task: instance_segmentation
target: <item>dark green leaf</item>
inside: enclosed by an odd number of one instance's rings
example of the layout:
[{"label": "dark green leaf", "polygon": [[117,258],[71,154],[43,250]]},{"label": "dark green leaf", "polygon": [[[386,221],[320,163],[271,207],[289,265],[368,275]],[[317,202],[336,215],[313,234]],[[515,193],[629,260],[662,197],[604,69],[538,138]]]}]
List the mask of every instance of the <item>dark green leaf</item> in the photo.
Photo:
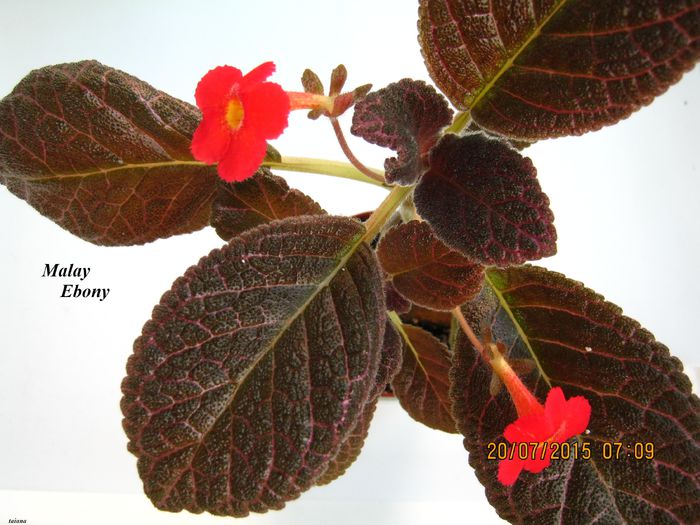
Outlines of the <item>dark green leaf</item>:
[{"label": "dark green leaf", "polygon": [[[571,443],[590,444],[592,459],[556,460],[540,474],[522,473],[516,484],[508,488],[496,481],[497,461],[487,460],[487,444],[500,441],[505,427],[516,419],[516,413],[505,389],[493,398],[489,392],[490,371],[463,336],[458,337],[451,375],[454,414],[477,475],[486,488],[487,496],[502,517],[514,523],[558,524],[562,523],[651,524],[697,523],[700,511],[700,400],[692,394],[690,382],[683,373],[681,363],[636,322],[622,315],[621,310],[579,283],[537,267],[513,268],[487,271],[487,284],[479,297],[464,306],[463,314],[479,336],[484,326],[489,326],[495,339],[508,346],[512,358],[535,359],[538,368],[521,378],[543,401],[550,386],[560,386],[568,397],[583,395],[592,405],[589,432]],[[608,442],[634,447],[635,443],[654,443],[655,459],[634,459],[634,449],[624,449],[620,458],[603,459],[602,444]]]},{"label": "dark green leaf", "polygon": [[472,118],[482,127],[510,137],[528,140],[583,133],[617,122],[653,100],[690,69],[700,56],[700,5],[697,1],[583,0],[545,0],[541,2],[468,2],[457,0],[420,0],[419,29],[422,52],[432,78],[457,108],[470,111]]},{"label": "dark green leaf", "polygon": [[239,516],[281,507],[318,481],[357,424],[376,385],[385,321],[385,309],[380,270],[370,249],[362,241],[364,230],[358,222],[342,217],[310,216],[285,219],[246,231],[220,250],[214,250],[179,278],[161,300],[134,345],[122,386],[123,424],[129,440],[129,450],[136,455],[145,492],[158,508]]},{"label": "dark green leaf", "polygon": [[284,179],[273,174],[266,168],[261,168],[253,177],[241,182],[229,183],[219,181],[217,194],[213,204],[211,222],[220,237],[227,241],[246,230],[271,221],[300,215],[316,215],[325,213],[319,205],[305,194],[295,189],[290,189]]},{"label": "dark green leaf", "polygon": [[351,132],[371,143],[390,148],[397,152],[398,156],[385,161],[386,180],[391,184],[413,185],[425,170],[425,157],[437,140],[439,131],[451,122],[452,112],[445,99],[430,86],[423,82],[410,79],[403,79],[368,95],[356,104]]},{"label": "dark green leaf", "polygon": [[208,224],[217,180],[216,168],[194,161],[189,150],[192,135],[200,119],[200,113],[195,107],[174,98],[127,74],[92,61],[44,67],[29,73],[0,104],[0,183],[41,213],[72,233],[92,243],[103,245],[133,245],[200,229]]},{"label": "dark green leaf", "polygon": [[448,375],[451,364],[451,357],[446,346],[426,331],[416,326],[402,324],[404,339],[402,367],[391,383],[394,393],[403,407],[411,417],[431,428],[457,434],[456,424],[451,415],[451,401],[449,397],[449,380]]},{"label": "dark green leaf", "polygon": [[532,162],[501,141],[491,139],[480,133],[461,137],[447,134],[431,152],[429,169],[416,187],[414,198],[417,211],[432,227],[437,237],[446,244],[466,256],[485,265],[511,265],[552,255],[556,252],[556,233],[547,196],[541,191]]},{"label": "dark green leaf", "polygon": [[450,310],[474,296],[480,290],[483,277],[483,267],[444,245],[434,234],[430,226],[426,222],[413,221],[394,227],[383,236],[377,248],[377,255],[384,270],[389,275],[396,290],[413,303],[436,310]]}]

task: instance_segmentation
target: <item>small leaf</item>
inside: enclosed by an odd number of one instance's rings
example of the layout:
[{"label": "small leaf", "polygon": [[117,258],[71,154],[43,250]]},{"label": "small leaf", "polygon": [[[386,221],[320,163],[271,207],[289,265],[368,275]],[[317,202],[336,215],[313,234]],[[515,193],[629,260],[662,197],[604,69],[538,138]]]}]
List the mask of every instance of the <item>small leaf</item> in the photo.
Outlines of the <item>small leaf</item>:
[{"label": "small leaf", "polygon": [[303,73],[301,81],[305,92],[315,94],[323,95],[324,93],[323,85],[320,79],[316,73],[309,69],[305,69]]},{"label": "small leaf", "polygon": [[329,95],[334,96],[340,94],[344,86],[347,79],[347,70],[344,65],[340,64],[332,71],[331,78],[331,82],[329,90]]},{"label": "small leaf", "polygon": [[44,67],[29,73],[0,104],[0,181],[14,194],[27,202],[41,213],[80,238],[99,245],[134,245],[200,229],[208,224],[217,180],[216,168],[194,161],[190,152],[191,137],[201,118],[197,108],[167,95],[135,77],[92,61]]},{"label": "small leaf", "polygon": [[502,135],[529,141],[551,137],[582,134],[619,121],[660,95],[699,59],[700,5],[696,2],[642,2],[635,0],[600,0],[529,2],[458,2],[454,0],[419,0],[419,42],[431,77],[457,108],[468,111],[479,126]]},{"label": "small leaf", "polygon": [[271,221],[302,215],[319,215],[325,213],[319,205],[309,197],[298,190],[289,188],[285,180],[273,174],[266,168],[261,168],[254,176],[242,182],[230,183],[219,181],[218,192],[213,204],[211,222],[220,237],[227,241],[246,230]]},{"label": "small leaf", "polygon": [[213,251],[185,273],[162,298],[134,345],[122,386],[123,425],[129,439],[129,450],[138,457],[138,468],[147,495],[158,508],[171,511],[185,510],[237,516],[279,508],[318,481],[356,426],[376,385],[386,320],[381,273],[373,254],[363,240],[364,228],[357,222],[343,217],[309,216],[286,219],[248,230],[219,250]]},{"label": "small leaf", "polygon": [[[647,331],[598,294],[561,275],[538,267],[514,267],[503,270],[487,270],[487,283],[479,297],[463,306],[463,314],[480,338],[483,326],[492,328],[494,339],[510,348],[510,357],[534,359],[538,368],[521,378],[542,402],[551,386],[560,386],[568,397],[583,395],[591,404],[592,414],[587,433],[568,443],[590,446],[592,459],[575,458],[556,460],[540,474],[522,473],[514,486],[504,486],[496,480],[498,461],[487,459],[488,443],[500,442],[505,427],[516,419],[516,413],[505,388],[494,398],[489,392],[490,369],[461,334],[457,339],[451,375],[454,414],[479,480],[485,485],[487,497],[501,517],[514,523],[558,524],[562,523],[657,524],[695,523],[700,515],[700,400],[691,393],[691,385],[678,360]],[[634,459],[634,444],[653,443],[654,459]],[[621,457],[602,456],[603,443],[623,443]]]},{"label": "small leaf", "polygon": [[267,144],[266,149],[266,153],[264,158],[264,162],[273,162],[282,163],[282,157],[279,151],[275,148],[269,144]]},{"label": "small leaf", "polygon": [[439,131],[451,122],[452,112],[445,99],[430,86],[423,82],[410,79],[404,79],[369,94],[356,104],[351,131],[355,135],[360,137],[373,144],[390,148],[397,152],[398,156],[385,161],[386,180],[391,184],[410,185],[414,184],[425,170],[424,158],[437,140]]},{"label": "small leaf", "polygon": [[436,238],[428,224],[424,222],[412,221],[397,226],[388,231],[381,240],[377,248],[377,255],[383,268],[389,275],[396,290],[413,303],[436,310],[450,310],[462,304],[479,292],[483,278],[483,267],[466,258],[459,253],[449,248]]},{"label": "small leaf", "polygon": [[466,256],[485,265],[511,265],[552,255],[556,252],[556,233],[547,196],[541,191],[532,162],[502,142],[490,139],[481,133],[461,137],[446,135],[432,151],[430,157],[430,168],[415,189],[414,200],[417,211],[432,227],[437,237],[449,246]]},{"label": "small leaf", "polygon": [[401,405],[412,418],[431,428],[450,433],[457,433],[456,426],[451,414],[451,401],[449,397],[449,380],[448,376],[451,364],[450,354],[446,346],[429,333],[419,327],[403,324],[401,329],[404,337],[403,365],[392,382],[392,388]]}]

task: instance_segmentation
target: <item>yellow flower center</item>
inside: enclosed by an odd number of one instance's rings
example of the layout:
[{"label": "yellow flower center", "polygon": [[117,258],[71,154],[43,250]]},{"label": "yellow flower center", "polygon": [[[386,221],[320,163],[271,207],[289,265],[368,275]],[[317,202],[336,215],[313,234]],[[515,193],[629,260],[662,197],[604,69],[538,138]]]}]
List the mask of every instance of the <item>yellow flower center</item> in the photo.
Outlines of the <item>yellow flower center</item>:
[{"label": "yellow flower center", "polygon": [[244,117],[244,110],[243,106],[241,102],[237,97],[233,97],[229,102],[227,107],[226,114],[225,118],[227,123],[231,129],[231,130],[236,131],[240,128]]}]

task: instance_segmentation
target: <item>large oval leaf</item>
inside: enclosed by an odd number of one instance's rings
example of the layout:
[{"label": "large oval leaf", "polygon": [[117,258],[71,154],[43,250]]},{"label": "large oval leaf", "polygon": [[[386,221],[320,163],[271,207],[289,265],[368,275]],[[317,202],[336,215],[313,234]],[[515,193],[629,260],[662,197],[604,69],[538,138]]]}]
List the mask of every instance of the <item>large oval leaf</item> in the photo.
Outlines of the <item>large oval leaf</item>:
[{"label": "large oval leaf", "polygon": [[[534,266],[487,271],[487,284],[479,297],[463,307],[463,313],[478,335],[485,326],[491,327],[495,339],[509,347],[511,357],[535,359],[538,367],[522,379],[543,400],[550,385],[562,387],[567,396],[584,395],[593,407],[588,433],[579,437],[579,444],[590,444],[592,459],[559,460],[539,474],[522,473],[516,484],[508,488],[496,480],[498,461],[488,459],[488,443],[500,442],[505,426],[518,417],[504,388],[495,398],[489,392],[490,369],[462,335],[458,336],[451,375],[454,414],[473,465],[491,503],[502,517],[514,523],[537,523],[541,525],[566,523],[647,524],[696,523],[700,513],[700,400],[691,393],[691,385],[678,360],[670,356],[667,347],[655,341],[652,335],[600,296],[563,276]],[[634,444],[653,443],[654,459],[634,459]],[[614,456],[615,445],[603,456],[603,443],[622,443],[621,456]]]},{"label": "large oval leaf", "polygon": [[660,95],[700,58],[700,5],[697,1],[571,0],[466,2],[459,0],[420,0],[419,38],[426,63],[432,78],[458,108],[470,111],[471,117],[482,127],[507,136],[528,140],[584,133],[619,121]]},{"label": "large oval leaf", "polygon": [[263,225],[237,236],[227,246],[208,255],[179,278],[161,300],[134,345],[122,386],[124,425],[147,494],[158,508],[239,516],[279,508],[317,482],[357,424],[376,385],[385,321],[385,310],[381,274],[371,250],[362,241],[364,229],[358,222],[342,217],[296,217]]},{"label": "large oval leaf", "polygon": [[30,72],[0,104],[0,180],[9,190],[65,229],[87,241],[102,245],[134,245],[200,229],[208,224],[217,178],[215,167],[205,166],[193,160],[189,148],[192,135],[200,119],[200,113],[196,108],[155,89],[139,79],[94,61],[85,61],[46,67]]}]

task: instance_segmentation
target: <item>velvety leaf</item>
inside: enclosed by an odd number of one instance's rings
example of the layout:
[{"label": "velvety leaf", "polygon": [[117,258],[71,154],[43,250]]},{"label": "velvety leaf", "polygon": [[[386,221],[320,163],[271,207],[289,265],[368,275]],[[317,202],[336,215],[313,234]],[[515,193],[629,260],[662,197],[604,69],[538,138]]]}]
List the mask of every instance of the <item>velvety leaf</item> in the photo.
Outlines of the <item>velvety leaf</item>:
[{"label": "velvety leaf", "polygon": [[318,481],[356,426],[376,385],[385,321],[385,309],[380,270],[371,250],[361,241],[365,229],[357,222],[343,217],[308,216],[285,219],[246,231],[219,250],[215,250],[190,269],[166,292],[136,341],[122,386],[123,424],[129,440],[129,450],[136,455],[145,492],[158,508],[238,516],[279,508]]},{"label": "velvety leaf", "polygon": [[456,425],[451,414],[451,401],[449,397],[449,380],[448,376],[451,364],[451,357],[446,346],[426,331],[416,326],[402,324],[404,339],[402,367],[392,382],[392,388],[401,405],[412,418],[431,428],[457,434]]},{"label": "velvety leaf", "polygon": [[317,481],[317,485],[324,485],[329,483],[344,474],[357,458],[362,450],[379,397],[384,393],[386,385],[392,380],[401,367],[403,343],[401,338],[391,322],[387,321],[384,336],[384,340],[380,362],[375,382],[375,387],[370,394],[370,399],[367,403],[355,427],[343,444],[335,457],[330,463],[328,468],[321,478]]},{"label": "velvety leaf", "polygon": [[417,211],[432,227],[437,237],[450,247],[481,264],[506,266],[553,255],[556,251],[556,233],[547,196],[541,191],[532,162],[502,142],[488,138],[482,134],[462,136],[446,135],[432,151],[430,157],[430,168],[415,189],[414,200]]},{"label": "velvety leaf", "polygon": [[241,182],[229,183],[219,180],[218,191],[213,204],[211,222],[220,237],[227,241],[246,230],[261,224],[289,217],[305,215],[316,215],[325,213],[319,205],[308,196],[296,189],[290,189],[284,179],[273,174],[266,168],[261,168],[254,176]]},{"label": "velvety leaf", "polygon": [[[569,443],[590,444],[592,459],[554,460],[541,474],[522,473],[515,485],[508,487],[496,481],[498,461],[487,460],[488,443],[500,442],[505,427],[516,419],[516,413],[505,388],[494,398],[489,393],[490,370],[463,336],[458,337],[451,375],[454,414],[477,475],[486,488],[487,497],[503,518],[515,523],[558,524],[562,523],[651,524],[697,523],[700,512],[700,401],[693,393],[679,361],[645,329],[599,295],[557,273],[534,267],[487,270],[487,283],[480,296],[464,306],[462,312],[479,337],[485,325],[489,326],[495,339],[509,347],[511,358],[531,358],[538,364],[530,374],[521,377],[542,402],[550,386],[560,386],[568,397],[582,395],[593,407],[588,432]],[[635,443],[653,443],[655,459],[636,459],[624,448],[620,459],[603,459],[602,444],[608,442],[633,447]]]},{"label": "velvety leaf", "polygon": [[385,178],[390,184],[413,185],[425,170],[425,157],[438,138],[439,131],[451,122],[452,112],[445,99],[430,86],[423,82],[410,79],[404,79],[369,94],[356,104],[351,132],[373,144],[390,148],[397,152],[397,157],[385,160]]},{"label": "velvety leaf", "polygon": [[192,135],[201,117],[196,108],[155,89],[139,79],[94,61],[85,61],[46,67],[30,72],[0,104],[0,183],[41,213],[72,233],[92,243],[103,245],[133,245],[200,229],[208,224],[217,180],[216,168],[194,161],[189,150]]},{"label": "velvety leaf", "polygon": [[330,463],[328,469],[319,479],[316,483],[318,485],[327,485],[344,474],[351,465],[355,462],[362,450],[379,398],[377,396],[375,399],[367,403],[359,418],[354,428],[342,445],[338,453]]},{"label": "velvety leaf", "polygon": [[426,64],[433,79],[457,108],[470,111],[471,116],[481,127],[512,137],[528,140],[584,133],[619,121],[660,95],[700,58],[700,4],[695,1],[584,0],[572,1],[513,2],[506,0],[491,2],[468,2],[457,0],[419,0],[419,39]]},{"label": "velvety leaf", "polygon": [[371,392],[371,397],[379,397],[385,390],[386,385],[391,383],[401,368],[403,357],[404,343],[403,339],[394,326],[393,323],[387,320],[385,328],[383,345],[376,380],[376,388]]},{"label": "velvety leaf", "polygon": [[383,236],[377,248],[377,255],[384,270],[389,275],[396,290],[413,303],[436,310],[450,310],[474,296],[480,290],[483,277],[483,267],[444,245],[433,233],[432,229],[426,222],[413,221],[394,227]]},{"label": "velvety leaf", "polygon": [[398,292],[391,281],[385,281],[385,298],[387,310],[395,312],[399,314],[407,313],[411,307],[411,303],[400,294]]}]

